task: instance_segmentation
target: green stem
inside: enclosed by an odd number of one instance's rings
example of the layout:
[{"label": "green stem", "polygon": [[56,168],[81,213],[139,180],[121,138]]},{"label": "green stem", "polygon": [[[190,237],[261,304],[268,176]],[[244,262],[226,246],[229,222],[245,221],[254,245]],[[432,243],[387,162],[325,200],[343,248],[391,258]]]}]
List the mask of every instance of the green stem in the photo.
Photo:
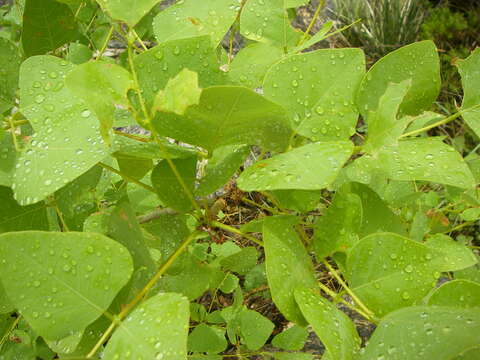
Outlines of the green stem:
[{"label": "green stem", "polygon": [[93,357],[101,346],[107,339],[116,327],[140,301],[142,301],[144,297],[164,274],[168,269],[183,252],[192,241],[201,233],[197,231],[189,235],[159,269],[156,273],[139,293],[135,297],[131,302],[127,304],[112,323],[92,349],[87,356],[88,359]]},{"label": "green stem", "polygon": [[351,297],[360,308],[368,317],[368,319],[375,319],[374,314],[373,312],[366,307],[363,303],[348,286],[341,277],[338,273],[327,261],[323,260],[322,262],[328,270],[334,277],[344,289]]},{"label": "green stem", "polygon": [[97,57],[97,60],[99,60],[102,58],[103,54],[106,49],[111,38],[113,34],[114,26],[112,25],[107,35],[103,45],[102,46]]},{"label": "green stem", "polygon": [[4,335],[0,341],[0,351],[1,349],[8,338],[8,337],[18,324],[21,318],[21,315],[18,315],[16,319],[12,322],[12,324]]},{"label": "green stem", "polygon": [[145,51],[149,50],[148,49],[147,47],[139,36],[137,32],[133,29],[132,30],[132,31],[135,37]]},{"label": "green stem", "polygon": [[244,233],[238,229],[225,224],[221,223],[217,221],[211,221],[210,224],[211,226],[219,228],[232,233],[237,234],[255,243],[260,246],[264,246],[263,242],[250,235]]},{"label": "green stem", "polygon": [[15,149],[18,153],[20,150],[20,148],[17,140],[16,133],[16,127],[13,121],[12,117],[8,117],[9,124],[10,126],[10,130],[11,134]]},{"label": "green stem", "polygon": [[259,204],[245,197],[242,197],[242,201],[253,206],[263,209],[271,213],[276,215],[283,214],[283,213],[273,208],[269,207],[265,205]]},{"label": "green stem", "polygon": [[144,183],[134,178],[129,176],[114,168],[104,163],[100,162],[99,161],[98,165],[120,176],[125,180],[129,182],[131,182],[147,190],[156,194],[156,193],[155,189],[151,186]]},{"label": "green stem", "polygon": [[455,120],[459,117],[464,113],[475,109],[476,108],[480,107],[480,104],[473,106],[464,110],[461,110],[454,114],[444,119],[427,126],[423,127],[423,128],[412,131],[411,131],[400,136],[400,138],[403,138],[411,136],[417,135],[423,132],[439,126],[444,125],[451,122]]},{"label": "green stem", "polygon": [[303,44],[306,40],[309,35],[310,32],[317,20],[319,16],[321,11],[323,8],[325,4],[326,0],[320,0],[317,8],[311,21],[304,34],[302,38],[298,44],[298,46]]}]

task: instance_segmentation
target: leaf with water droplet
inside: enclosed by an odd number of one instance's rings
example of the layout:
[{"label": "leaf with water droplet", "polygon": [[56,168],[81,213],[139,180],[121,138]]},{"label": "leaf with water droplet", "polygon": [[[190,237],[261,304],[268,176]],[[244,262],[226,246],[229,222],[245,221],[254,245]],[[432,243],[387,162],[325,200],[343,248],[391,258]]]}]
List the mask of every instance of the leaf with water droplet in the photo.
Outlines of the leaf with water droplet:
[{"label": "leaf with water droplet", "polygon": [[0,114],[3,113],[14,106],[15,93],[18,87],[18,77],[21,60],[21,57],[18,48],[10,41],[2,37],[0,40],[0,47],[2,50],[0,54]]},{"label": "leaf with water droplet", "polygon": [[[28,145],[17,160],[14,178],[14,189],[16,198],[19,203],[25,205],[38,202],[42,200],[82,174],[107,156],[107,149],[100,135],[98,121],[93,113],[85,116],[86,105],[82,100],[74,96],[64,85],[64,78],[75,66],[59,58],[51,56],[36,56],[28,59],[22,64],[20,72],[20,107],[36,132],[31,137]],[[41,93],[46,93],[43,105],[52,105],[54,109],[48,110],[35,102],[35,97]],[[42,79],[42,75],[39,69],[46,73],[55,72],[57,76]]]},{"label": "leaf with water droplet", "polygon": [[[65,81],[68,88],[75,95],[84,100],[88,107],[94,111],[100,122],[100,130],[104,140],[110,143],[111,130],[114,120],[115,108],[121,106],[127,108],[129,104],[127,97],[127,91],[134,86],[130,73],[120,66],[113,64],[96,61],[97,62],[90,62],[76,66],[67,76]],[[88,117],[87,114],[82,112],[82,117]]]},{"label": "leaf with water droplet", "polygon": [[225,185],[240,167],[244,162],[250,152],[250,148],[247,146],[241,146],[234,145],[232,146],[226,146],[215,149],[204,170],[204,174],[200,180],[197,188],[195,192],[196,196],[207,196]]},{"label": "leaf with water droplet", "polygon": [[473,51],[469,57],[464,60],[461,60],[455,63],[462,78],[462,83],[464,92],[464,96],[461,109],[466,110],[474,106],[478,106],[476,108],[465,112],[462,115],[468,125],[474,132],[478,136],[480,136],[480,70],[479,72],[480,64],[480,48]]},{"label": "leaf with water droplet", "polygon": [[408,79],[412,79],[412,84],[404,99],[400,108],[400,115],[416,115],[429,109],[439,94],[441,82],[440,75],[440,65],[437,50],[435,44],[429,40],[415,43],[405,46],[388,54],[373,65],[363,79],[358,92],[356,101],[361,113],[365,119],[368,117],[368,111],[376,111],[378,107],[380,98],[385,92],[389,83],[399,83]]},{"label": "leaf with water droplet", "polygon": [[262,96],[247,88],[234,86],[214,86],[203,89],[199,105],[190,106],[182,116],[171,113],[158,113],[153,122],[154,129],[161,135],[171,137],[184,142],[200,146],[210,151],[225,145],[257,145],[269,150],[275,150],[279,151],[285,149],[288,144],[291,131],[284,108],[266,99]]},{"label": "leaf with water droplet", "polygon": [[245,191],[254,191],[288,189],[318,190],[326,188],[335,180],[343,165],[349,158],[353,150],[353,144],[348,141],[338,141],[336,142],[325,142],[309,144],[258,162],[245,170],[238,179],[238,184],[239,188]]},{"label": "leaf with water droplet", "polygon": [[282,49],[295,46],[303,35],[292,27],[285,4],[285,0],[252,0],[247,3],[241,13],[240,24],[241,34],[248,39],[265,43],[269,43]]},{"label": "leaf with water droplet", "polygon": [[114,19],[123,21],[132,27],[138,23],[160,0],[136,0],[134,6],[130,3],[126,2],[122,0],[96,0],[106,13],[107,13]]},{"label": "leaf with water droplet", "polygon": [[174,359],[187,359],[187,344],[189,312],[189,304],[187,299],[179,294],[171,293],[160,293],[143,302],[129,315],[121,322],[105,348],[103,359],[108,360],[115,360],[119,359],[126,360],[151,359],[165,360]]},{"label": "leaf with water droplet", "polygon": [[307,340],[309,334],[308,330],[304,327],[294,325],[279,333],[272,339],[272,345],[279,348],[286,350],[297,351],[303,349]]},{"label": "leaf with water droplet", "polygon": [[428,305],[460,307],[468,308],[480,306],[480,283],[467,280],[454,280],[443,284],[432,293],[428,300]]},{"label": "leaf with water droplet", "polygon": [[288,190],[276,190],[270,191],[270,194],[277,200],[281,207],[299,212],[307,212],[311,211],[315,209],[319,203],[322,196],[321,190],[302,190],[290,189]]},{"label": "leaf with water droplet", "polygon": [[265,344],[272,332],[275,326],[270,320],[258,312],[244,308],[239,314],[238,317],[240,328],[240,335],[242,339],[242,343],[245,344],[248,349],[253,350],[258,350]]},{"label": "leaf with water droplet", "polygon": [[[384,354],[386,360],[424,360],[477,359],[479,350],[480,316],[480,308],[465,309],[443,306],[417,306],[398,310],[386,316],[377,327],[364,350],[359,357],[359,360],[365,360],[378,359],[379,354]],[[470,356],[466,356],[467,351],[471,351]]]},{"label": "leaf with water droplet", "polygon": [[127,282],[132,272],[132,260],[127,250],[120,244],[100,234],[70,232],[66,233],[26,231],[0,234],[0,249],[3,257],[0,263],[0,279],[10,300],[37,333],[49,340],[61,339],[76,331],[82,331],[105,311],[119,291]]},{"label": "leaf with water droplet", "polygon": [[202,91],[198,86],[198,74],[188,69],[184,69],[178,74],[169,80],[166,85],[164,90],[160,90],[157,94],[153,106],[155,111],[174,113],[178,115],[183,115],[188,107],[199,104],[200,96]]},{"label": "leaf with water droplet", "polygon": [[78,38],[80,34],[78,32],[74,15],[68,5],[52,0],[26,0],[23,15],[22,42],[23,49],[28,57],[33,55],[44,54],[57,48]]},{"label": "leaf with water droplet", "polygon": [[294,294],[294,290],[300,286],[304,286],[308,288],[316,287],[316,280],[313,266],[307,251],[294,228],[298,222],[298,218],[291,216],[275,216],[266,218],[263,225],[263,236],[266,262],[266,271],[272,298],[277,307],[287,319],[301,325],[306,325],[305,319],[295,301]]},{"label": "leaf with water droplet", "polygon": [[153,103],[155,96],[160,89],[164,89],[169,79],[174,77],[185,68],[198,73],[198,79],[199,87],[204,88],[212,85],[223,84],[226,80],[226,74],[219,69],[220,65],[213,47],[209,35],[191,38],[164,42],[142,53],[134,58],[134,64],[141,90],[148,109]]},{"label": "leaf with water droplet", "polygon": [[442,252],[418,242],[392,233],[376,233],[368,236],[359,241],[349,252],[346,265],[348,270],[346,274],[349,284],[354,292],[366,305],[370,309],[380,316],[400,308],[413,305],[419,301],[433,288],[442,268],[438,265],[437,261],[444,256]]},{"label": "leaf with water droplet", "polygon": [[262,86],[264,78],[269,68],[284,55],[284,52],[278,47],[268,44],[259,42],[250,44],[240,50],[234,58],[230,65],[230,70],[228,73],[229,78],[237,85],[245,86],[254,89]]},{"label": "leaf with water droplet", "polygon": [[227,342],[225,338],[225,330],[219,327],[206,325],[207,324],[199,324],[191,332],[188,337],[188,350],[194,352],[199,352],[218,353],[224,351],[227,347]]},{"label": "leaf with water droplet", "polygon": [[356,354],[360,347],[361,340],[351,319],[345,314],[336,308],[336,306],[311,289],[302,287],[295,289],[295,299],[303,314],[329,352],[329,355],[332,360],[351,360],[355,359]]},{"label": "leaf with water droplet", "polygon": [[187,38],[203,35],[210,35],[213,43],[216,47],[220,43],[226,33],[235,20],[240,6],[238,2],[234,0],[205,0],[200,3],[195,0],[184,0],[173,5],[162,11],[154,18],[153,25],[153,30],[158,43],[162,42]]},{"label": "leaf with water droplet", "polygon": [[12,136],[9,134],[0,140],[0,185],[5,186],[10,186],[12,185],[15,168],[16,161],[19,154],[16,150],[13,141]]},{"label": "leaf with water droplet", "polygon": [[365,58],[363,52],[359,49],[324,49],[316,51],[288,56],[270,68],[265,77],[264,84],[265,97],[282,105],[288,110],[292,126],[298,133],[315,141],[320,140],[347,140],[354,132],[358,117],[358,111],[354,103],[354,97],[361,80],[365,72]]},{"label": "leaf with water droplet", "polygon": [[438,252],[442,252],[443,256],[432,260],[432,262],[439,271],[456,271],[464,269],[474,265],[478,263],[478,260],[472,250],[466,245],[454,240],[449,236],[442,234],[436,234],[431,236],[426,240],[425,245]]}]

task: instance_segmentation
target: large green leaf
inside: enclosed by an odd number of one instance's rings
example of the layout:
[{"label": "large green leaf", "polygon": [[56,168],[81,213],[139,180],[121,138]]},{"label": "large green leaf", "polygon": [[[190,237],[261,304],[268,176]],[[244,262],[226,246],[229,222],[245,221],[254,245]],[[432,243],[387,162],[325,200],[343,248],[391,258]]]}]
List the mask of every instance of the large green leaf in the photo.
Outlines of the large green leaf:
[{"label": "large green leaf", "polygon": [[265,160],[260,161],[245,170],[238,179],[238,186],[245,191],[253,191],[287,189],[317,190],[326,188],[335,180],[343,165],[349,158],[353,150],[353,144],[348,141],[339,141],[335,142],[326,142],[314,143],[303,146]]},{"label": "large green leaf", "polygon": [[454,280],[444,284],[434,291],[427,301],[429,305],[447,306],[458,307],[463,307],[467,308],[472,307],[480,307],[480,283],[467,280]]},{"label": "large green leaf", "polygon": [[126,284],[132,272],[132,260],[127,250],[120,244],[100,234],[68,232],[64,233],[30,231],[0,234],[0,247],[2,258],[0,262],[0,275],[1,281],[10,300],[37,333],[50,340],[63,338],[75,331],[82,331],[105,311],[121,288]]},{"label": "large green leaf", "polygon": [[432,41],[423,41],[405,46],[392,52],[381,59],[371,68],[365,76],[361,84],[357,97],[357,104],[364,118],[366,118],[369,111],[376,111],[378,107],[380,98],[385,92],[390,82],[399,83],[408,79],[412,79],[411,87],[407,93],[400,108],[400,114],[405,115],[416,115],[424,111],[428,110],[439,94],[441,80],[439,59],[435,45]]},{"label": "large green leaf", "polygon": [[6,187],[0,186],[0,233],[15,231],[30,230],[49,230],[49,226],[47,216],[46,206],[43,202],[33,205],[22,207],[14,200],[12,190]]},{"label": "large green leaf", "polygon": [[203,196],[207,196],[223,186],[231,178],[244,162],[250,151],[249,146],[226,146],[224,147],[220,147],[213,151],[212,157],[208,159],[208,162],[205,168],[203,177],[200,180],[198,188],[196,190],[196,195]]},{"label": "large green leaf", "polygon": [[288,56],[270,68],[265,77],[264,84],[265,96],[288,109],[293,128],[300,134],[315,140],[334,140],[347,139],[354,134],[359,112],[354,104],[354,98],[361,80],[365,73],[365,58],[363,52],[359,49],[323,49],[312,52]]},{"label": "large green leaf", "polygon": [[128,107],[127,90],[133,86],[133,82],[129,72],[123,68],[114,64],[98,62],[89,62],[84,64],[76,66],[68,75],[65,81],[67,86],[72,93],[85,101],[88,107],[94,111],[100,122],[100,129],[104,139],[109,139],[110,134],[114,119],[114,115],[116,107]]},{"label": "large green leaf", "polygon": [[240,23],[241,34],[248,39],[271,44],[284,50],[297,44],[301,37],[302,33],[294,29],[291,25],[285,5],[284,0],[250,0],[245,6],[241,14]]},{"label": "large green leaf", "polygon": [[108,360],[116,360],[163,359],[180,360],[187,359],[187,343],[189,312],[189,304],[186,298],[174,293],[163,293],[154,296],[144,302],[122,321],[105,348],[103,359]]},{"label": "large green leaf", "polygon": [[287,217],[269,217],[264,221],[263,230],[264,247],[265,251],[267,276],[272,298],[278,308],[287,319],[301,325],[306,325],[305,320],[294,298],[294,290],[300,286],[304,286],[308,288],[316,287],[316,280],[313,266],[310,258],[303,244],[295,230],[294,226],[298,220],[294,217],[285,216]]},{"label": "large green leaf", "polygon": [[402,309],[390,314],[384,318],[371,337],[365,350],[359,358],[361,360],[381,359],[390,360],[441,360],[464,359],[461,355],[475,349],[472,354],[478,354],[468,358],[473,360],[478,358],[480,347],[480,309],[464,309],[448,307],[434,307],[420,306]]},{"label": "large green leaf", "polygon": [[158,3],[163,0],[137,0],[133,3],[127,2],[123,0],[96,0],[100,5],[113,19],[120,20],[126,23],[131,27],[135,25]]},{"label": "large green leaf", "polygon": [[398,84],[390,83],[387,88],[385,94],[381,96],[377,110],[373,112],[369,112],[368,119],[368,137],[363,149],[368,152],[372,153],[377,151],[386,145],[395,145],[411,119],[408,117],[397,120],[397,113],[402,102],[410,87],[411,81],[407,80]]},{"label": "large green leaf", "polygon": [[444,255],[436,259],[432,259],[432,262],[439,271],[458,271],[475,265],[478,261],[472,250],[466,245],[456,241],[444,234],[436,234],[426,239],[425,245],[438,252],[442,253]]},{"label": "large green leaf", "polygon": [[[152,171],[151,180],[159,198],[165,205],[174,209],[184,212],[190,210],[193,205],[190,197],[193,192],[196,176],[196,171],[197,157],[191,157],[184,159],[178,159],[172,160],[172,162],[187,189],[185,189],[168,162],[165,160],[161,161]],[[186,192],[188,189],[190,196]]]},{"label": "large green leaf", "polygon": [[418,302],[435,286],[436,280],[440,275],[440,269],[432,263],[437,258],[443,256],[443,254],[413,240],[391,233],[378,233],[367,236],[358,242],[348,254],[347,263],[347,278],[352,289],[368,307],[378,315],[382,316],[392,311],[402,307],[410,306]]},{"label": "large green leaf", "polygon": [[31,138],[30,142],[17,160],[13,186],[18,203],[25,205],[37,202],[45,198],[82,174],[107,155],[107,150],[98,128],[98,121],[94,115],[81,100],[72,95],[64,85],[64,77],[75,67],[64,60],[51,56],[36,56],[28,59],[22,64],[20,72],[20,104],[22,112],[31,123],[36,132]]},{"label": "large green leaf", "polygon": [[303,314],[317,335],[325,346],[332,360],[353,360],[360,347],[361,341],[354,324],[350,318],[342,312],[336,308],[336,306],[315,292],[311,289],[299,287],[295,291],[295,299]]},{"label": "large green leaf", "polygon": [[265,75],[269,67],[281,58],[285,53],[279,48],[269,44],[261,43],[252,43],[241,49],[234,58],[230,66],[229,76],[233,81],[234,83],[254,89],[262,86]]},{"label": "large green leaf", "polygon": [[152,104],[155,96],[159,90],[164,89],[169,79],[174,77],[185,68],[198,73],[199,86],[203,88],[213,85],[223,83],[226,76],[219,68],[220,64],[217,58],[209,36],[205,36],[198,37],[166,42],[158,45],[150,49],[135,57],[134,64],[140,86],[148,107]]},{"label": "large green leaf", "polygon": [[239,314],[238,318],[240,325],[240,333],[244,344],[251,350],[258,350],[265,344],[272,332],[275,326],[270,320],[256,311],[244,309]]},{"label": "large green leaf", "polygon": [[199,105],[189,107],[183,116],[171,113],[160,113],[153,121],[154,128],[162,135],[174,138],[181,141],[200,146],[210,151],[225,145],[258,145],[270,150],[280,151],[287,147],[291,131],[283,108],[251,90],[242,87],[228,86],[213,86],[203,90],[201,96]]},{"label": "large green leaf", "polygon": [[428,138],[416,138],[399,141],[398,145],[390,145],[386,146],[374,154],[367,154],[356,160],[345,169],[346,176],[353,181],[358,181],[364,183],[369,183],[375,173],[379,173],[392,180],[407,181],[416,180],[429,181],[453,186],[466,189],[472,189],[475,185],[475,181],[469,168],[459,153],[453,148],[444,143],[440,137],[430,137]]},{"label": "large green leaf", "polygon": [[21,57],[18,48],[10,41],[2,37],[0,40],[0,49],[3,49],[0,53],[0,114],[11,108],[14,104],[15,93],[18,86],[18,77],[21,60]]},{"label": "large green leaf", "polygon": [[474,109],[463,113],[462,115],[465,120],[471,129],[475,132],[478,137],[480,137],[480,70],[480,49],[476,48],[467,59],[458,61],[457,63],[458,69],[462,77],[462,80],[464,95],[462,106],[462,110],[466,110],[474,106],[479,106]]},{"label": "large green leaf", "polygon": [[184,0],[174,5],[159,13],[155,18],[153,24],[154,33],[157,40],[160,43],[167,41],[188,38],[203,35],[209,35],[216,47],[220,43],[234,21],[240,8],[239,2],[235,0],[204,0],[201,2],[194,0]]},{"label": "large green leaf", "polygon": [[71,41],[75,40],[78,36],[75,19],[74,15],[68,6],[53,0],[26,0],[23,16],[22,41],[23,49],[27,56],[43,54],[56,49],[61,46]]}]

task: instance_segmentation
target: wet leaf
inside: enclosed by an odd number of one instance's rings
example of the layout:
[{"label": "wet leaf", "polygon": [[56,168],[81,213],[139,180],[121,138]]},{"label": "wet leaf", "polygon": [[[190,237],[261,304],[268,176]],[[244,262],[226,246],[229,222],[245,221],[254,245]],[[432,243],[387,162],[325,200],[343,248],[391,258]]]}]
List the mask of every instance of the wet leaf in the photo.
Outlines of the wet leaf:
[{"label": "wet leaf", "polygon": [[227,342],[225,336],[225,330],[215,326],[211,326],[204,324],[200,324],[194,328],[194,330],[188,335],[188,350],[193,352],[197,352],[218,353],[224,351],[227,347]]},{"label": "wet leaf", "polygon": [[265,344],[272,332],[275,326],[268,318],[253,310],[244,309],[239,313],[240,332],[243,342],[249,350],[258,350]]},{"label": "wet leaf", "polygon": [[316,287],[316,280],[312,263],[305,248],[293,226],[298,222],[297,218],[289,216],[281,217],[270,217],[266,218],[263,227],[263,236],[266,261],[266,270],[272,298],[277,307],[287,319],[300,325],[306,325],[305,320],[294,298],[294,290],[300,286],[304,286],[308,288]]},{"label": "wet leaf", "polygon": [[126,360],[149,359],[187,359],[187,345],[189,310],[189,305],[187,299],[178,294],[172,293],[161,293],[150,298],[140,305],[122,321],[105,348],[103,359],[108,360],[122,359]]},{"label": "wet leaf", "polygon": [[475,307],[480,307],[480,283],[467,280],[453,280],[444,284],[434,291],[427,301],[429,305],[443,306],[460,307],[468,308]]},{"label": "wet leaf", "polygon": [[[480,49],[475,49],[467,59],[458,61],[457,65],[459,72],[462,77],[464,96],[462,104],[462,110],[466,110],[474,106],[480,105],[480,93],[479,89],[480,79]],[[480,137],[480,106],[465,112],[462,115],[469,127],[473,130],[476,135]]]},{"label": "wet leaf", "polygon": [[36,332],[50,340],[61,339],[74,332],[83,330],[106,310],[117,293],[127,283],[132,271],[132,260],[126,249],[121,245],[100,234],[70,232],[64,233],[30,231],[0,234],[0,246],[2,257],[0,264],[0,278],[8,297]]},{"label": "wet leaf", "polygon": [[403,47],[388,54],[372,66],[362,81],[357,97],[357,104],[364,118],[368,117],[368,111],[377,111],[380,98],[385,92],[389,83],[399,83],[408,79],[412,79],[411,86],[404,99],[400,108],[400,115],[416,115],[429,109],[438,96],[441,84],[439,59],[435,45],[432,41],[421,41]]},{"label": "wet leaf", "polygon": [[428,359],[445,360],[461,358],[463,353],[475,348],[478,355],[480,326],[480,309],[464,309],[448,307],[435,307],[420,306],[405,308],[392,313],[385,317],[375,331],[359,360],[381,359],[396,360],[424,360]]},{"label": "wet leaf", "polygon": [[311,289],[300,287],[295,290],[295,299],[303,314],[317,335],[325,346],[332,360],[353,360],[360,346],[361,341],[354,324],[350,318],[339,310],[334,305]]},{"label": "wet leaf", "polygon": [[[0,40],[0,47],[2,50],[0,53],[0,114],[13,107],[14,103],[15,94],[18,87],[18,78],[21,59],[20,53],[17,47],[10,41],[2,37]],[[0,135],[0,141],[2,140]]]},{"label": "wet leaf", "polygon": [[365,60],[363,52],[358,49],[324,49],[311,52],[288,56],[270,68],[265,77],[264,84],[265,96],[287,108],[292,126],[298,133],[315,141],[320,140],[347,140],[354,132],[358,117],[358,111],[354,103],[354,97],[361,80],[365,72]]},{"label": "wet leaf", "polygon": [[353,150],[353,144],[348,141],[338,141],[336,142],[325,142],[309,144],[258,162],[245,170],[240,176],[238,180],[238,187],[245,191],[254,191],[288,189],[317,190],[326,188],[335,180],[343,165],[349,158]]},{"label": "wet leaf", "polygon": [[273,346],[286,350],[298,351],[303,348],[308,337],[308,332],[306,328],[295,325],[291,327],[278,334],[273,338],[272,343]]},{"label": "wet leaf", "polygon": [[107,13],[114,19],[123,21],[132,27],[138,23],[156,4],[160,2],[160,0],[136,0],[134,5],[128,2],[121,0],[96,0],[104,10]]}]

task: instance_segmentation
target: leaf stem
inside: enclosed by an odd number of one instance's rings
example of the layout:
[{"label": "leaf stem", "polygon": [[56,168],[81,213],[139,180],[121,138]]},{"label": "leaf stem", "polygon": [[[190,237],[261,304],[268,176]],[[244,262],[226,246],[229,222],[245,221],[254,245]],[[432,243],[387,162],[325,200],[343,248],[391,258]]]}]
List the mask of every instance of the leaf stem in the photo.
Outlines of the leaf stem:
[{"label": "leaf stem", "polygon": [[142,40],[136,31],[133,28],[131,29],[135,37],[145,51],[149,50],[148,49],[147,47]]},{"label": "leaf stem", "polygon": [[262,241],[250,235],[244,233],[238,229],[234,227],[227,225],[217,221],[211,221],[210,224],[211,226],[219,228],[224,230],[241,236],[257,244],[258,245],[263,247],[264,245]]},{"label": "leaf stem", "polygon": [[106,49],[111,38],[113,34],[114,27],[113,24],[110,28],[105,40],[100,50],[96,60],[98,61],[99,60],[102,58],[103,54]]},{"label": "leaf stem", "polygon": [[155,189],[151,186],[144,183],[134,178],[129,176],[114,168],[102,162],[99,162],[98,165],[105,169],[106,169],[120,176],[125,180],[129,182],[131,182],[147,190],[156,194],[156,193]]},{"label": "leaf stem", "polygon": [[480,107],[480,104],[479,104],[463,110],[461,110],[454,114],[444,119],[419,129],[405,133],[399,137],[401,138],[399,139],[411,136],[417,135],[423,132],[439,126],[444,125],[455,120],[459,117],[464,113],[475,109],[476,108]]},{"label": "leaf stem", "polygon": [[16,135],[16,127],[12,118],[13,117],[8,117],[9,124],[10,126],[10,130],[12,138],[14,145],[16,151],[19,152],[20,150]]},{"label": "leaf stem", "polygon": [[310,23],[307,28],[303,36],[298,44],[298,45],[302,45],[306,40],[309,35],[310,32],[317,20],[319,16],[321,11],[323,8],[325,4],[326,0],[320,0],[317,8]]},{"label": "leaf stem", "polygon": [[363,303],[348,286],[341,277],[335,269],[325,260],[322,261],[322,262],[328,270],[334,277],[344,289],[352,298],[355,302],[360,308],[368,317],[368,319],[375,319],[374,314],[373,312],[366,307]]},{"label": "leaf stem", "polygon": [[22,316],[19,313],[17,317],[12,323],[12,324],[4,335],[0,341],[0,351],[3,346],[11,332],[13,331],[18,324]]}]

